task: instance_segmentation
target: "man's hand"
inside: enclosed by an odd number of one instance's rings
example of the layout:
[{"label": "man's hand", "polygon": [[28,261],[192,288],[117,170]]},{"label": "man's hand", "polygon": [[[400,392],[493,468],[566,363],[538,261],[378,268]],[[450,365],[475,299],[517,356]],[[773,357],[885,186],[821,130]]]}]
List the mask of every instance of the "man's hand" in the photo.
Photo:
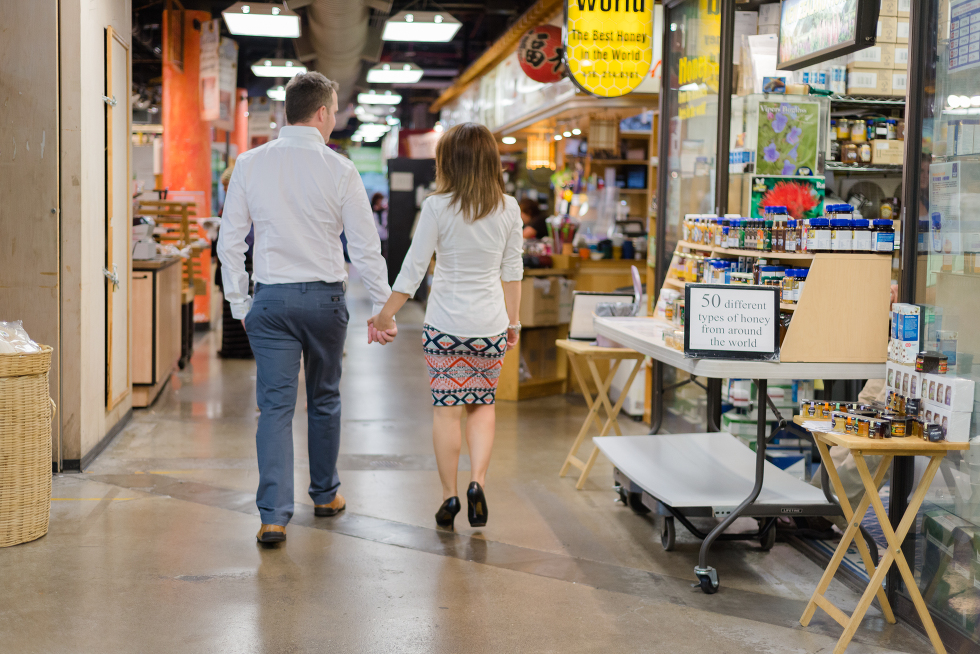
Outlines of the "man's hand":
[{"label": "man's hand", "polygon": [[507,349],[509,350],[513,348],[517,345],[519,338],[519,333],[515,330],[507,328]]},{"label": "man's hand", "polygon": [[239,322],[241,322],[243,329],[244,332],[245,330],[247,334],[247,330],[245,326],[245,320],[243,319]]},{"label": "man's hand", "polygon": [[[379,315],[371,317],[368,321],[368,343],[378,342],[383,345],[392,342],[397,335],[397,327],[393,319],[386,323]],[[383,329],[378,327],[379,322],[382,326],[389,327]]]}]

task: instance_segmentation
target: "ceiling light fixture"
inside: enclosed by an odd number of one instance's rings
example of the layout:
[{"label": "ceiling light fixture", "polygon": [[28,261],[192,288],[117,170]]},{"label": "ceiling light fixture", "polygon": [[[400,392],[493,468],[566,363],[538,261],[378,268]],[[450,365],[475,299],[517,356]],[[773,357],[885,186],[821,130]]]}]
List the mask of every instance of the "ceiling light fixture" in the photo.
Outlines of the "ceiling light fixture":
[{"label": "ceiling light fixture", "polygon": [[270,78],[276,77],[291,78],[299,74],[307,72],[307,67],[301,62],[297,60],[287,59],[273,59],[263,59],[252,64],[251,69],[255,76]]},{"label": "ceiling light fixture", "polygon": [[376,83],[383,84],[413,84],[419,82],[423,75],[423,71],[419,66],[409,63],[381,63],[369,69],[367,75],[367,82],[372,84]]},{"label": "ceiling light fixture", "polygon": [[283,85],[279,85],[268,89],[267,94],[270,99],[276,101],[285,101],[286,95],[286,91]]},{"label": "ceiling light fixture", "polygon": [[563,134],[563,136],[567,138],[572,136],[572,133],[569,131],[564,131]]},{"label": "ceiling light fixture", "polygon": [[575,135],[579,135],[582,133],[580,129],[578,128],[576,128],[572,130],[572,134]]},{"label": "ceiling light fixture", "polygon": [[562,140],[563,136],[559,134],[555,134],[554,136],[554,140],[558,141]]},{"label": "ceiling light fixture", "polygon": [[516,138],[511,136],[501,138],[503,144],[510,145],[516,144],[517,139]]},{"label": "ceiling light fixture", "polygon": [[401,11],[386,21],[382,36],[383,41],[443,42],[451,41],[463,24],[447,12],[417,11]]},{"label": "ceiling light fixture", "polygon": [[396,105],[400,103],[402,99],[402,95],[388,91],[382,93],[378,93],[372,90],[367,93],[358,93],[358,103],[363,104],[371,104]]},{"label": "ceiling light fixture", "polygon": [[279,4],[256,2],[237,2],[221,13],[230,33],[234,35],[286,38],[297,38],[301,35],[300,18],[296,13]]}]

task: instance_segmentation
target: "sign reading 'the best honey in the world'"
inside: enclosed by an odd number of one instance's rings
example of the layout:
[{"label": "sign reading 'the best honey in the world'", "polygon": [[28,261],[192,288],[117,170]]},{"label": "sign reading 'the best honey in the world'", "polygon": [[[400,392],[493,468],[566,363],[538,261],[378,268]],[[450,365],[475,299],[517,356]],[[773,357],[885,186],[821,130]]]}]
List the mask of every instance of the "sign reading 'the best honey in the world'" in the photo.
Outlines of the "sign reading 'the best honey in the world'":
[{"label": "sign reading 'the best honey in the world'", "polygon": [[653,0],[566,0],[565,48],[568,72],[577,86],[588,93],[601,97],[619,97],[632,92],[649,72],[652,64]]}]

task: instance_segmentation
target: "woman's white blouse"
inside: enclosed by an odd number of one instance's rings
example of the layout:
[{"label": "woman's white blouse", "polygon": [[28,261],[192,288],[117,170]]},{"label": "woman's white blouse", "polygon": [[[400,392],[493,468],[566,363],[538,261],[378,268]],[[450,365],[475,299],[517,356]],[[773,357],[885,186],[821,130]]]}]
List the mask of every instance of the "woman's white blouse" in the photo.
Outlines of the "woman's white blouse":
[{"label": "woman's white blouse", "polygon": [[490,215],[473,222],[467,222],[459,211],[451,205],[449,195],[433,195],[425,200],[412,242],[393,287],[394,291],[413,296],[427,271],[433,252],[436,256],[434,275],[425,317],[426,322],[441,331],[460,337],[486,337],[506,332],[508,321],[501,282],[521,281],[523,274],[523,227],[518,204],[512,196],[505,196],[502,205]]}]

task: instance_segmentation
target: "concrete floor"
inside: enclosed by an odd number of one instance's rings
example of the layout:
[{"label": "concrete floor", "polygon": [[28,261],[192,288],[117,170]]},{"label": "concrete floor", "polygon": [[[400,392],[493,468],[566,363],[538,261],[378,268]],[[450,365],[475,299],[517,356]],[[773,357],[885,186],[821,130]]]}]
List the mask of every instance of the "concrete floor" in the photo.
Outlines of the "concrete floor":
[{"label": "concrete floor", "polygon": [[[487,527],[474,531],[460,514],[455,535],[435,530],[433,515],[442,499],[430,439],[430,398],[421,347],[421,307],[411,305],[399,315],[400,338],[391,346],[365,345],[369,304],[360,285],[351,285],[351,323],[343,385],[344,427],[340,469],[348,510],[338,518],[314,518],[308,495],[304,402],[300,399],[295,420],[297,510],[284,545],[270,550],[257,546],[254,362],[216,358],[217,333],[200,337],[192,363],[175,377],[152,408],[137,411],[131,423],[85,473],[55,476],[50,532],[41,540],[0,551],[0,652],[90,653],[485,652],[830,653],[842,629],[821,611],[806,630],[797,623],[822,570],[782,542],[766,554],[750,543],[717,543],[711,561],[720,572],[722,589],[711,597],[691,588],[699,543],[685,531],[675,552],[662,551],[656,519],[632,513],[611,489],[611,466],[601,457],[583,491],[575,491],[573,478],[558,479],[557,471],[586,412],[582,399],[569,396],[498,405],[497,441],[486,489],[491,518]],[[873,607],[848,652],[927,652],[928,644],[905,625],[888,625]],[[853,608],[858,596],[835,580],[828,595],[841,607]],[[626,420],[626,433],[645,433],[643,425]]]}]

